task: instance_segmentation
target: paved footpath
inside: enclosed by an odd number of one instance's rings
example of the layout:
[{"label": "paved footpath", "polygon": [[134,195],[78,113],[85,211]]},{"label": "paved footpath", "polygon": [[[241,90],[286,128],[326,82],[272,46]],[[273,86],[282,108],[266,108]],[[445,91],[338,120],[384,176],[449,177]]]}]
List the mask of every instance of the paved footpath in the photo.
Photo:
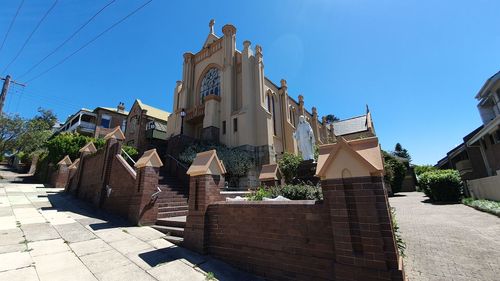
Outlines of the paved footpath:
[{"label": "paved footpath", "polygon": [[199,255],[183,248],[178,247],[163,239],[163,234],[149,227],[137,227],[128,225],[125,221],[102,212],[96,211],[88,205],[64,193],[61,189],[47,188],[40,184],[24,183],[21,176],[6,170],[5,166],[0,166],[0,176],[5,177],[0,182],[0,280],[48,281],[67,280],[115,280],[120,281],[131,280],[135,281],[144,280],[205,280],[210,271],[220,280],[256,280],[256,278],[235,269],[222,262],[206,256]]},{"label": "paved footpath", "polygon": [[460,204],[437,205],[423,202],[426,198],[421,192],[412,192],[410,193],[400,193],[400,196],[390,198],[390,205],[396,208],[396,216],[403,238],[407,244],[405,263],[405,269],[410,281],[433,280],[459,281],[466,280],[480,280],[489,281],[500,280],[500,218],[486,213],[481,212],[467,206]]}]

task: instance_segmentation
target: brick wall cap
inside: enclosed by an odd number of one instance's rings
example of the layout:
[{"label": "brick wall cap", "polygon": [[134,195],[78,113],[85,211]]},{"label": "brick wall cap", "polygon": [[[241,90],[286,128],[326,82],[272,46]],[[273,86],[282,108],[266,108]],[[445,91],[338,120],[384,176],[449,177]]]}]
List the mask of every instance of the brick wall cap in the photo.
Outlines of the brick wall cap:
[{"label": "brick wall cap", "polygon": [[80,161],[80,158],[78,158],[68,167],[71,169],[75,169],[77,168]]},{"label": "brick wall cap", "polygon": [[346,141],[343,137],[339,137],[336,143],[325,145],[319,147],[319,155],[316,170],[316,176],[320,177],[324,177],[326,172],[334,161],[340,150],[344,150],[353,155],[358,160],[360,165],[363,165],[368,168],[371,173],[379,172],[383,172],[383,163],[377,137],[366,138],[362,140]]},{"label": "brick wall cap", "polygon": [[94,144],[92,143],[94,142],[90,142],[88,143],[83,147],[79,150],[80,153],[85,152],[93,153],[97,151],[97,150]]},{"label": "brick wall cap", "polygon": [[57,163],[57,165],[64,165],[68,166],[72,164],[72,162],[69,156],[70,155],[66,155],[62,160]]},{"label": "brick wall cap", "polygon": [[218,205],[315,205],[319,203],[320,203],[320,201],[312,200],[291,200],[287,201],[221,201],[213,203],[213,204]]},{"label": "brick wall cap", "polygon": [[280,170],[278,164],[274,163],[275,164],[267,164],[262,166],[261,168],[261,172],[259,176],[259,180],[261,181],[268,180],[280,180],[282,175]]},{"label": "brick wall cap", "polygon": [[107,134],[104,138],[106,140],[113,138],[114,139],[121,140],[125,140],[125,137],[119,126],[117,126],[114,130]]},{"label": "brick wall cap", "polygon": [[186,173],[191,176],[206,175],[222,175],[226,174],[226,170],[223,164],[219,159],[216,154],[216,150],[211,150],[203,152],[197,154],[196,157]]},{"label": "brick wall cap", "polygon": [[146,151],[140,159],[135,163],[134,167],[136,168],[149,167],[153,167],[157,168],[163,166],[163,164],[155,148],[150,150]]}]

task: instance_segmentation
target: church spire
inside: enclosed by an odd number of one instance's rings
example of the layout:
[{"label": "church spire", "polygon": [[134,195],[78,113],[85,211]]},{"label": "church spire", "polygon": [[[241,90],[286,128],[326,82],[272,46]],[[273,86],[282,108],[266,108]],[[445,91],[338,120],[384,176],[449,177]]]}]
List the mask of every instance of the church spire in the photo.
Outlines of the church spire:
[{"label": "church spire", "polygon": [[210,33],[210,34],[214,34],[214,28],[215,20],[213,19],[211,19],[209,23]]}]

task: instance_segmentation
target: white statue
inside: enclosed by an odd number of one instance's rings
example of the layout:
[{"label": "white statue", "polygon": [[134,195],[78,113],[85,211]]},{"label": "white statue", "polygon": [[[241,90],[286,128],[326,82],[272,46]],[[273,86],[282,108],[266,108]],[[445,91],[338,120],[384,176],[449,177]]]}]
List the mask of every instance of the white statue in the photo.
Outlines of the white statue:
[{"label": "white statue", "polygon": [[294,138],[297,140],[299,149],[301,153],[304,160],[309,160],[314,159],[314,147],[315,141],[314,134],[312,128],[303,115],[299,115],[299,122],[297,126],[296,132],[294,134]]}]

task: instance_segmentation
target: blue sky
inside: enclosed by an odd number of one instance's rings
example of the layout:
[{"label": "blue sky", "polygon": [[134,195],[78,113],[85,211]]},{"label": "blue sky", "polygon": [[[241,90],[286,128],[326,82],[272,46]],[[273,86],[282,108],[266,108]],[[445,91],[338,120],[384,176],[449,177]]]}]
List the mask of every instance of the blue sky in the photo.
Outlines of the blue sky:
[{"label": "blue sky", "polygon": [[[266,76],[277,83],[282,77],[288,81],[289,93],[294,97],[304,93],[307,108],[317,106],[320,115],[332,113],[343,119],[363,114],[367,103],[374,117],[375,127],[383,148],[391,150],[397,141],[410,151],[415,164],[434,163],[460,142],[462,137],[481,124],[474,97],[487,78],[500,70],[500,16],[500,1],[422,1],[390,1],[352,0],[330,1],[180,1],[176,2],[156,0],[58,67],[28,84],[24,91],[13,86],[6,103],[6,112],[17,112],[26,117],[33,116],[39,106],[54,109],[61,121],[81,107],[116,106],[121,100],[130,108],[135,98],[171,112],[175,81],[181,79],[183,52],[200,50],[208,31],[208,23],[211,18],[216,20],[215,31],[220,35],[223,24],[232,23],[237,27],[237,47],[242,50],[242,41],[248,40],[263,47]],[[14,80],[68,37],[72,32],[109,1],[60,0],[11,67],[0,75],[10,74]],[[25,81],[53,65],[144,2],[117,0],[59,51],[19,81]],[[53,1],[26,0],[0,54],[0,72],[8,64]],[[0,14],[0,40],[2,40],[21,0],[4,1]]]}]

